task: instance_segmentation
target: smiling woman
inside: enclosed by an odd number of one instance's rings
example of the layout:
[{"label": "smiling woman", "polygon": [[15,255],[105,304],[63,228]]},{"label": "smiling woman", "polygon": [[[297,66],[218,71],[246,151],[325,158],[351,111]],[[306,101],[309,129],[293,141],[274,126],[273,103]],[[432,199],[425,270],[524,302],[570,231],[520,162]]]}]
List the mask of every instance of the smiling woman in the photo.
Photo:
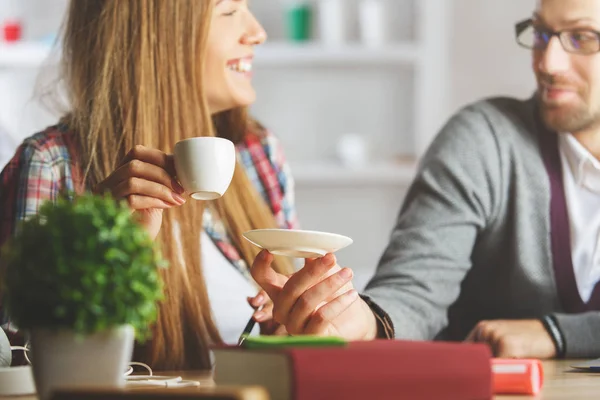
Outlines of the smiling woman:
[{"label": "smiling woman", "polygon": [[[143,361],[158,369],[210,368],[209,345],[236,341],[252,311],[245,297],[255,296],[258,290],[250,276],[248,268],[258,251],[241,237],[243,232],[258,228],[291,228],[296,226],[293,198],[293,186],[288,167],[276,139],[248,116],[245,109],[256,97],[251,80],[253,49],[265,40],[265,32],[250,11],[246,0],[71,0],[63,37],[63,78],[70,102],[70,112],[56,125],[25,140],[0,176],[0,246],[12,235],[18,222],[36,214],[43,201],[55,201],[62,190],[108,192],[116,198],[126,200],[138,220],[159,243],[171,267],[163,272],[166,291],[152,339],[145,347],[137,346],[135,353],[136,361]],[[197,136],[220,136],[236,143],[238,164],[228,192],[220,199],[208,202],[190,201],[177,181],[171,153],[175,142]],[[277,268],[281,273],[291,272],[291,264],[279,259]],[[0,305],[0,322],[7,322],[9,317]]]},{"label": "smiling woman", "polygon": [[218,0],[212,15],[211,27],[207,41],[206,74],[212,78],[210,85],[207,85],[206,94],[212,112],[217,112],[231,108],[231,104],[248,105],[254,102],[256,95],[251,82],[252,74],[253,47],[263,43],[266,39],[266,34],[264,30],[248,9],[247,1],[231,0]]}]

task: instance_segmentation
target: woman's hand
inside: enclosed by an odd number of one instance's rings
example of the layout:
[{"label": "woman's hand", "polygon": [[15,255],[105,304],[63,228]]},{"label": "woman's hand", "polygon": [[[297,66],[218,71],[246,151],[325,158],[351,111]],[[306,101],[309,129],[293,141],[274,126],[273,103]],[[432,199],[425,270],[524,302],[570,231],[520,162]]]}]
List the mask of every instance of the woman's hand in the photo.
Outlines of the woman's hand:
[{"label": "woman's hand", "polygon": [[287,335],[288,333],[284,326],[277,322],[273,318],[273,304],[265,291],[261,290],[255,297],[248,297],[248,303],[255,311],[252,317],[259,323],[261,335]]},{"label": "woman's hand", "polygon": [[175,179],[175,170],[173,157],[161,151],[138,145],[129,151],[116,170],[96,186],[94,193],[110,192],[117,199],[126,199],[129,206],[153,239],[158,235],[162,222],[162,214],[164,209],[179,206],[185,203],[185,198],[181,196],[185,191]]},{"label": "woman's hand", "polygon": [[368,305],[361,299],[351,283],[353,274],[349,268],[340,268],[336,263],[335,255],[329,254],[319,259],[307,259],[303,268],[290,277],[278,273],[270,267],[274,257],[264,249],[256,258],[251,271],[253,278],[266,292],[273,302],[273,319],[284,326],[292,335],[307,334],[342,337],[348,340],[357,340],[374,339],[377,334],[377,324],[375,316]]}]

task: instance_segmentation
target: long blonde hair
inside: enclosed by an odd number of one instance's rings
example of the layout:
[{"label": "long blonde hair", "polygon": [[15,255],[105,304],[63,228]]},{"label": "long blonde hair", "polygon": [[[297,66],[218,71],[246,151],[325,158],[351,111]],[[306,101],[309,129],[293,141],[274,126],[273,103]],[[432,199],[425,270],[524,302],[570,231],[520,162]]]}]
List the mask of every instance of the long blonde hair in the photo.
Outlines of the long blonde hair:
[{"label": "long blonde hair", "polygon": [[[214,117],[210,115],[204,95],[202,66],[213,5],[211,0],[71,0],[64,29],[63,56],[63,76],[69,98],[71,111],[65,120],[70,129],[78,135],[81,150],[79,158],[86,185],[91,187],[108,176],[130,148],[139,143],[171,154],[175,142],[191,137],[220,135],[239,143],[249,129],[249,119],[242,109],[222,113]],[[163,273],[166,299],[160,306],[158,320],[154,328],[152,340],[143,346],[136,346],[135,359],[148,363],[157,369],[210,368],[208,346],[222,342],[213,319],[202,272],[199,247],[203,213],[207,203],[189,200],[184,206],[165,211],[161,230],[157,240],[171,266]],[[242,239],[241,233],[250,229],[276,226],[272,213],[250,182],[242,167],[238,164],[230,187],[225,196],[210,205],[221,217],[243,259],[250,265],[258,250]],[[276,269],[281,272],[291,272],[291,263],[277,259]],[[182,259],[173,233],[178,225],[181,230]]]}]

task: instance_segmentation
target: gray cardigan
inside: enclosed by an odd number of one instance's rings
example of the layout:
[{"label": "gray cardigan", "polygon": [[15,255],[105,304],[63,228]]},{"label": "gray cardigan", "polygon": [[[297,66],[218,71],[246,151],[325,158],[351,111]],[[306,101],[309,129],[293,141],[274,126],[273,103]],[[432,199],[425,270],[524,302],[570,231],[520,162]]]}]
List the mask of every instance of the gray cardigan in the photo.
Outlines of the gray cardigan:
[{"label": "gray cardigan", "polygon": [[550,185],[539,145],[534,99],[523,101],[504,98],[495,98],[473,104],[463,109],[446,124],[422,160],[418,173],[408,192],[388,246],[382,257],[375,275],[366,287],[365,294],[390,315],[397,338],[424,340],[463,340],[479,320],[540,318],[550,314],[555,317],[566,343],[566,357],[600,357],[600,312],[593,311],[577,314],[565,313],[558,296],[554,274],[550,232]]}]

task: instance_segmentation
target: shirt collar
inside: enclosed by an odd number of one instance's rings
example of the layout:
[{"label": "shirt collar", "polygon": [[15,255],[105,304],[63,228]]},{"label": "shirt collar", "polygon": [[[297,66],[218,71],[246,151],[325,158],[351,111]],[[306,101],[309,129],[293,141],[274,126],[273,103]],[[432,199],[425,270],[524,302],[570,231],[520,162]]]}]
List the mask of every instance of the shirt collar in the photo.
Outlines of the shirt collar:
[{"label": "shirt collar", "polygon": [[596,193],[600,193],[600,163],[571,133],[559,134],[559,147],[566,159],[571,173],[576,183]]}]

